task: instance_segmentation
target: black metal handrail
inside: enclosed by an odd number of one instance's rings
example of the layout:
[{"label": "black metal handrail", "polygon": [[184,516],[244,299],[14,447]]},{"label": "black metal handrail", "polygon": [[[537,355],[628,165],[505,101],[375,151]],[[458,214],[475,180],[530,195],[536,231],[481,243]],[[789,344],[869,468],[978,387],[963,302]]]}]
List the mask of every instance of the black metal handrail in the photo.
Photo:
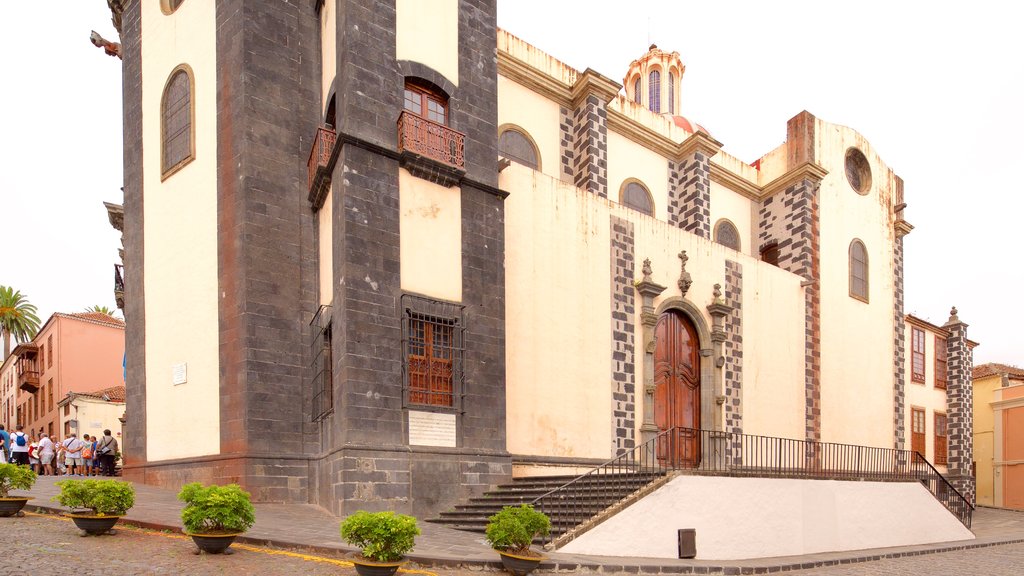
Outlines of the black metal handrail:
[{"label": "black metal handrail", "polygon": [[914,452],[914,463],[919,470],[918,479],[935,497],[968,528],[971,527],[972,517],[975,506],[939,472],[918,452]]},{"label": "black metal handrail", "polygon": [[638,473],[662,474],[671,470],[686,470],[701,473],[737,476],[888,481],[919,481],[966,526],[970,527],[974,506],[921,455],[913,451],[742,434],[685,428],[672,428],[533,500],[534,507],[552,517],[553,532],[560,535],[595,516],[594,501],[603,502],[605,494],[621,493],[624,487],[637,487]]}]

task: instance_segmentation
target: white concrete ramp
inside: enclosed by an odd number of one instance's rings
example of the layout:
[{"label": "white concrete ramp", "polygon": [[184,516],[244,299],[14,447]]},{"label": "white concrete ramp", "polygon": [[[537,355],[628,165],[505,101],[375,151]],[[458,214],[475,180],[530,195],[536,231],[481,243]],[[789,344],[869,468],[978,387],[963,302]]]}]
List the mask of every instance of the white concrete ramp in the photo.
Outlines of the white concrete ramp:
[{"label": "white concrete ramp", "polygon": [[697,559],[722,560],[810,554],[974,539],[974,535],[919,483],[717,477],[683,475],[673,479],[659,489],[562,547],[559,552],[590,555],[669,558],[678,558],[678,528],[696,529]]}]

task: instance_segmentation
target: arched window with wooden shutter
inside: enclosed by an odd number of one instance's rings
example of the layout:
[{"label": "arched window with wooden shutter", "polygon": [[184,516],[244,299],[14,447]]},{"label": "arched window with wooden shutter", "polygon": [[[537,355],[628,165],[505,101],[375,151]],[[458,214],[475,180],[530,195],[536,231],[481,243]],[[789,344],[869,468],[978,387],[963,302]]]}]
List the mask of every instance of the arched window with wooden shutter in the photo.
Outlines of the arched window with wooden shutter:
[{"label": "arched window with wooden shutter", "polygon": [[188,164],[195,156],[194,121],[194,87],[192,71],[187,65],[182,64],[173,70],[165,86],[161,102],[161,136],[162,178],[166,178]]}]

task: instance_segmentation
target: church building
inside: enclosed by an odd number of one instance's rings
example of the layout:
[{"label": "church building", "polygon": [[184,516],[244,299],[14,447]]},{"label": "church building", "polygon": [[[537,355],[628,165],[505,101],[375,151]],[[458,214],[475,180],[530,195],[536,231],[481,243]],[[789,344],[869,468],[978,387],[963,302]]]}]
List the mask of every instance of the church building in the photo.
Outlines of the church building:
[{"label": "church building", "polygon": [[[192,481],[240,483],[260,501],[314,503],[341,515],[360,509],[393,509],[429,517],[512,477],[580,473],[674,429],[911,450],[910,347],[903,295],[905,218],[904,182],[859,132],[803,112],[786,121],[786,141],[751,162],[731,156],[688,106],[681,55],[652,45],[613,77],[569,66],[496,25],[496,0],[270,1],[110,1],[121,37],[124,78],[124,309],[127,325],[126,477],[169,487]],[[973,501],[971,434],[971,347],[964,324],[954,315],[927,344],[943,344],[945,470],[951,483]],[[671,448],[696,466],[714,448],[692,438]]]}]

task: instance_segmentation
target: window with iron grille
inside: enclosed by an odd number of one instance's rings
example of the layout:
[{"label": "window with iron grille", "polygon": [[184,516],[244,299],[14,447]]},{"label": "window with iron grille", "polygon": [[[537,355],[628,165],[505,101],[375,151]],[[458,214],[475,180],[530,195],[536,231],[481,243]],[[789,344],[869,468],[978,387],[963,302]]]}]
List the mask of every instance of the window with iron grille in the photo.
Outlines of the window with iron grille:
[{"label": "window with iron grille", "polygon": [[463,376],[462,368],[464,327],[463,306],[411,295],[404,295],[402,299],[403,321],[403,345],[404,355],[403,370],[406,405],[459,410],[461,407]]},{"label": "window with iron grille", "polygon": [[313,421],[321,420],[333,412],[333,396],[332,337],[331,306],[321,306],[311,322],[311,336],[312,380],[312,403],[311,414]]},{"label": "window with iron grille", "polygon": [[934,379],[934,388],[947,389],[947,358],[946,339],[936,336],[934,340],[935,348]]},{"label": "window with iron grille", "polygon": [[925,383],[925,334],[923,330],[913,326],[912,331],[912,382]]}]

